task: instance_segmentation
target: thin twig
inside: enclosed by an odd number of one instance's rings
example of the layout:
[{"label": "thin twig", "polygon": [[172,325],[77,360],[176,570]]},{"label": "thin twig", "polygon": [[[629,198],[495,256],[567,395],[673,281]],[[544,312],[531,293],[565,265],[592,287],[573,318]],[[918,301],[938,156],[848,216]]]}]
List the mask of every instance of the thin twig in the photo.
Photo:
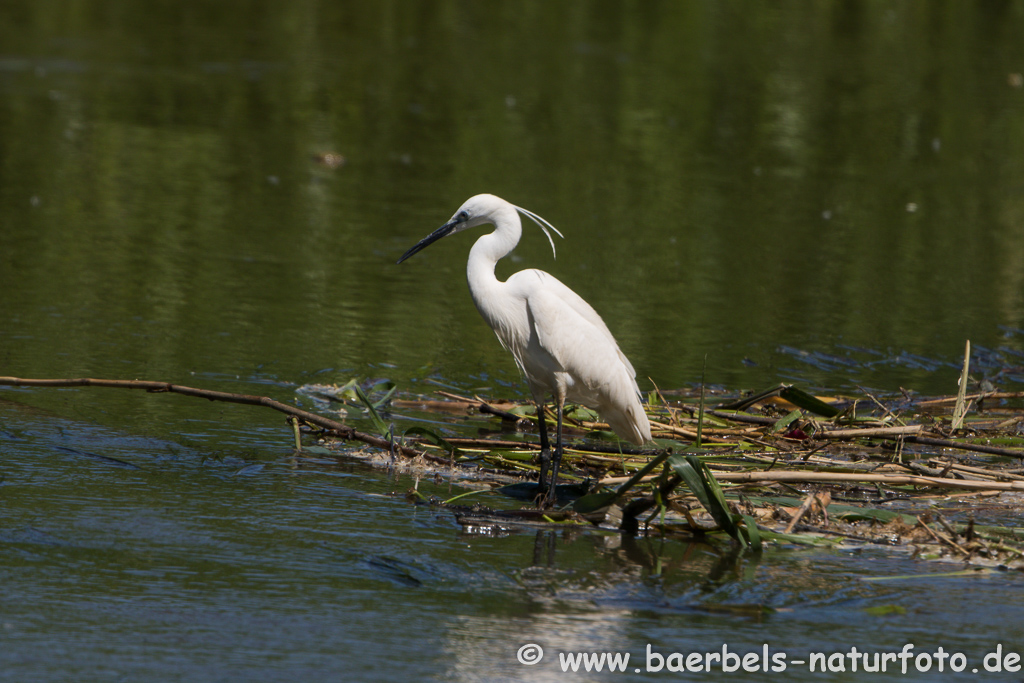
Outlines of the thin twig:
[{"label": "thin twig", "polygon": [[811,508],[815,500],[815,493],[809,493],[805,498],[801,506],[792,517],[789,523],[783,533],[790,534],[802,518]]},{"label": "thin twig", "polygon": [[[965,400],[981,400],[989,398],[1003,399],[1024,398],[1024,391],[1018,392],[999,392],[994,391],[990,392],[983,392],[975,394],[966,395]],[[943,397],[934,399],[924,400],[916,402],[917,406],[934,405],[948,403],[955,403],[958,397]]]},{"label": "thin twig", "polygon": [[883,419],[888,416],[899,422],[901,426],[905,425],[902,419],[891,411],[887,406],[880,402],[878,398],[864,388],[858,386],[858,389],[871,399],[883,412]]},{"label": "thin twig", "polygon": [[923,522],[919,516],[917,519],[919,525],[923,528],[934,538],[938,541],[948,545],[958,552],[966,556],[970,555],[969,551],[963,548],[953,541],[940,534],[934,530],[928,525]]}]

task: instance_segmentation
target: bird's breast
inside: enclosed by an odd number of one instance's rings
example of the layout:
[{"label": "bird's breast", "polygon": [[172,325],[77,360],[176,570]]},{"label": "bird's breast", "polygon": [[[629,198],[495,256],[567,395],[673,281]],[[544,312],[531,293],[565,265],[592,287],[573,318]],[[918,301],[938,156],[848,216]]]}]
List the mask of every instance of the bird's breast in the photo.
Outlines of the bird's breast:
[{"label": "bird's breast", "polygon": [[494,332],[503,347],[511,353],[520,371],[533,387],[555,391],[555,375],[560,369],[557,362],[541,343],[528,301],[528,293],[506,283],[500,283],[502,287],[488,296],[474,297],[479,312]]}]

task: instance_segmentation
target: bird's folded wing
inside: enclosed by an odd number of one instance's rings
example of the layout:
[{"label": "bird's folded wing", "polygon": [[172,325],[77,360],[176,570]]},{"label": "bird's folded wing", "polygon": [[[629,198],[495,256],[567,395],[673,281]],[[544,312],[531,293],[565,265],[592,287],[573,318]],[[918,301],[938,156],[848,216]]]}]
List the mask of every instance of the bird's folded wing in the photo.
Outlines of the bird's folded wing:
[{"label": "bird's folded wing", "polygon": [[555,291],[545,288],[533,292],[527,302],[537,338],[541,346],[556,362],[563,372],[567,373],[580,391],[599,391],[613,395],[623,392],[628,395],[637,391],[631,367],[624,358],[605,327],[596,325]]}]

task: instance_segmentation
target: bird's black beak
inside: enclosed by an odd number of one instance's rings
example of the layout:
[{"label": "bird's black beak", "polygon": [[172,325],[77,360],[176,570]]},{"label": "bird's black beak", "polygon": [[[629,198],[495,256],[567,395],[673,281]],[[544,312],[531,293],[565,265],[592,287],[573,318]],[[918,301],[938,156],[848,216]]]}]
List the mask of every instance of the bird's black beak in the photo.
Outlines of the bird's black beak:
[{"label": "bird's black beak", "polygon": [[434,242],[452,233],[463,222],[457,219],[453,219],[430,234],[407,251],[395,264],[400,264]]}]

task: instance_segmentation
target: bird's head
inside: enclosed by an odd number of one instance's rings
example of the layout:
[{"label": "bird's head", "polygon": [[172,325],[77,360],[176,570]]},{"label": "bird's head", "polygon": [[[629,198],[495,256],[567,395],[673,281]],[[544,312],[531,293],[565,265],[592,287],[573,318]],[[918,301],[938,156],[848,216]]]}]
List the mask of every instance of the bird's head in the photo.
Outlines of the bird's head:
[{"label": "bird's head", "polygon": [[501,225],[503,221],[517,220],[516,212],[523,214],[539,225],[547,236],[554,252],[555,247],[549,228],[562,238],[562,234],[547,221],[534,213],[512,204],[496,196],[489,194],[479,194],[467,200],[455,213],[449,221],[409,249],[396,263],[401,263],[428,246],[446,236],[474,227],[487,224]]}]

